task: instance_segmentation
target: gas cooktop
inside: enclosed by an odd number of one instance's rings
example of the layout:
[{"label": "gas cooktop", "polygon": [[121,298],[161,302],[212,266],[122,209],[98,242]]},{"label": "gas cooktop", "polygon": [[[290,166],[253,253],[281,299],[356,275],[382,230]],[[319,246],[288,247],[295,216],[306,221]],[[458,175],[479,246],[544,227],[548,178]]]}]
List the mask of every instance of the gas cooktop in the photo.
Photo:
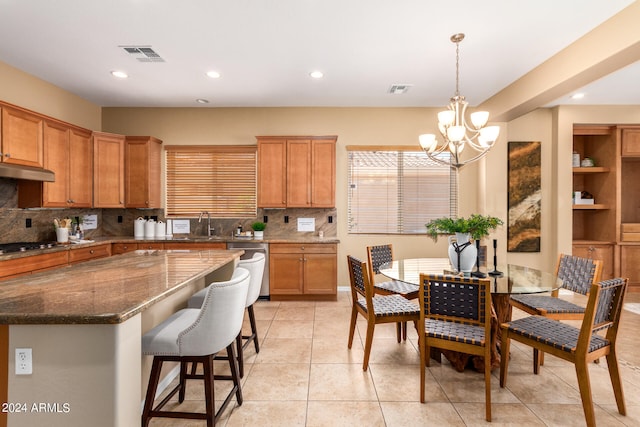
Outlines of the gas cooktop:
[{"label": "gas cooktop", "polygon": [[0,254],[5,254],[15,252],[22,252],[39,249],[44,249],[51,248],[56,246],[56,242],[46,241],[48,242],[26,242],[6,243],[0,244]]}]

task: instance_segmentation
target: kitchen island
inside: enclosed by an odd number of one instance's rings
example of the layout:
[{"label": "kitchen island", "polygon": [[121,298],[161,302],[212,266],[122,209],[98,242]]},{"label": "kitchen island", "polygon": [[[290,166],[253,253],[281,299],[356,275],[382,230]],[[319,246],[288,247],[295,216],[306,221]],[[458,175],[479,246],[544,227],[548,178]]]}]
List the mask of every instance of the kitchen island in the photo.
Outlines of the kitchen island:
[{"label": "kitchen island", "polygon": [[[193,251],[140,251],[91,261],[4,281],[0,285],[0,327],[8,338],[4,358],[8,371],[8,380],[2,386],[8,388],[8,400],[2,403],[9,427],[42,425],[53,426],[122,426],[139,425],[142,398],[147,382],[151,358],[141,355],[141,335],[184,306],[189,297],[210,282],[229,278],[242,251],[213,250]],[[33,370],[32,375],[15,375],[17,348],[32,348]]]}]

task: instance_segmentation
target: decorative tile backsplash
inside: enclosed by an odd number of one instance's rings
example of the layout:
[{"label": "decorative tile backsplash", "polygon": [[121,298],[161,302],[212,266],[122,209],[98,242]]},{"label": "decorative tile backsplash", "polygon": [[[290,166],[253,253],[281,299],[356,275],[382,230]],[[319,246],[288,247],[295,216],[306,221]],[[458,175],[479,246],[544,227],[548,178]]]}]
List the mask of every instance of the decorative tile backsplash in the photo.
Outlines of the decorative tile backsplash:
[{"label": "decorative tile backsplash", "polygon": [[[52,219],[89,215],[96,215],[98,220],[98,228],[94,230],[86,230],[85,239],[106,236],[134,236],[134,221],[140,217],[151,217],[165,222],[164,209],[67,209],[37,208],[23,209],[17,208],[17,180],[0,178],[0,243],[42,241],[55,241],[55,233]],[[252,222],[266,220],[265,239],[317,236],[321,230],[325,237],[337,237],[337,216],[336,209],[293,208],[291,209],[258,209],[258,217],[249,219],[225,219],[211,218],[211,225],[215,228],[214,235],[224,237],[230,237],[240,223],[244,231],[250,231]],[[200,223],[196,217],[190,220],[190,236],[207,236],[207,221],[204,217]],[[315,232],[297,232],[297,218],[315,218]],[[27,228],[27,221],[31,226]]]}]

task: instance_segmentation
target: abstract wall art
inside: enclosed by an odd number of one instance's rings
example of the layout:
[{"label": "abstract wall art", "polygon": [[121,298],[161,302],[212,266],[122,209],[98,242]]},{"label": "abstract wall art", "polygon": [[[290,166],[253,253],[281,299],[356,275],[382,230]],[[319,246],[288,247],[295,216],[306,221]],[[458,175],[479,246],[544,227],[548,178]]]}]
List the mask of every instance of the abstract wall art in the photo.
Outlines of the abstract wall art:
[{"label": "abstract wall art", "polygon": [[508,243],[507,251],[512,252],[540,252],[541,235],[541,144],[538,140],[537,142],[508,142]]}]

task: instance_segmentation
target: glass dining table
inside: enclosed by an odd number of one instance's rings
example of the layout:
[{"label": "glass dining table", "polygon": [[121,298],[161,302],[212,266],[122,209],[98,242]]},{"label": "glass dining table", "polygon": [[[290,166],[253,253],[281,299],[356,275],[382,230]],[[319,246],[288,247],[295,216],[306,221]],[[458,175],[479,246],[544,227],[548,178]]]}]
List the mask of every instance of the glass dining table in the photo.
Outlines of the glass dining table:
[{"label": "glass dining table", "polygon": [[[499,268],[498,272],[492,272],[486,276],[491,281],[491,293],[492,303],[495,314],[496,325],[492,339],[495,351],[493,359],[499,362],[499,340],[500,324],[511,320],[512,310],[509,301],[512,294],[530,294],[550,292],[561,287],[562,281],[553,273],[543,271],[533,268],[512,264],[508,264]],[[420,286],[420,274],[454,274],[448,258],[412,258],[410,259],[401,259],[383,264],[380,268],[380,273],[388,278],[414,284]],[[486,269],[482,272],[487,273]]]}]

